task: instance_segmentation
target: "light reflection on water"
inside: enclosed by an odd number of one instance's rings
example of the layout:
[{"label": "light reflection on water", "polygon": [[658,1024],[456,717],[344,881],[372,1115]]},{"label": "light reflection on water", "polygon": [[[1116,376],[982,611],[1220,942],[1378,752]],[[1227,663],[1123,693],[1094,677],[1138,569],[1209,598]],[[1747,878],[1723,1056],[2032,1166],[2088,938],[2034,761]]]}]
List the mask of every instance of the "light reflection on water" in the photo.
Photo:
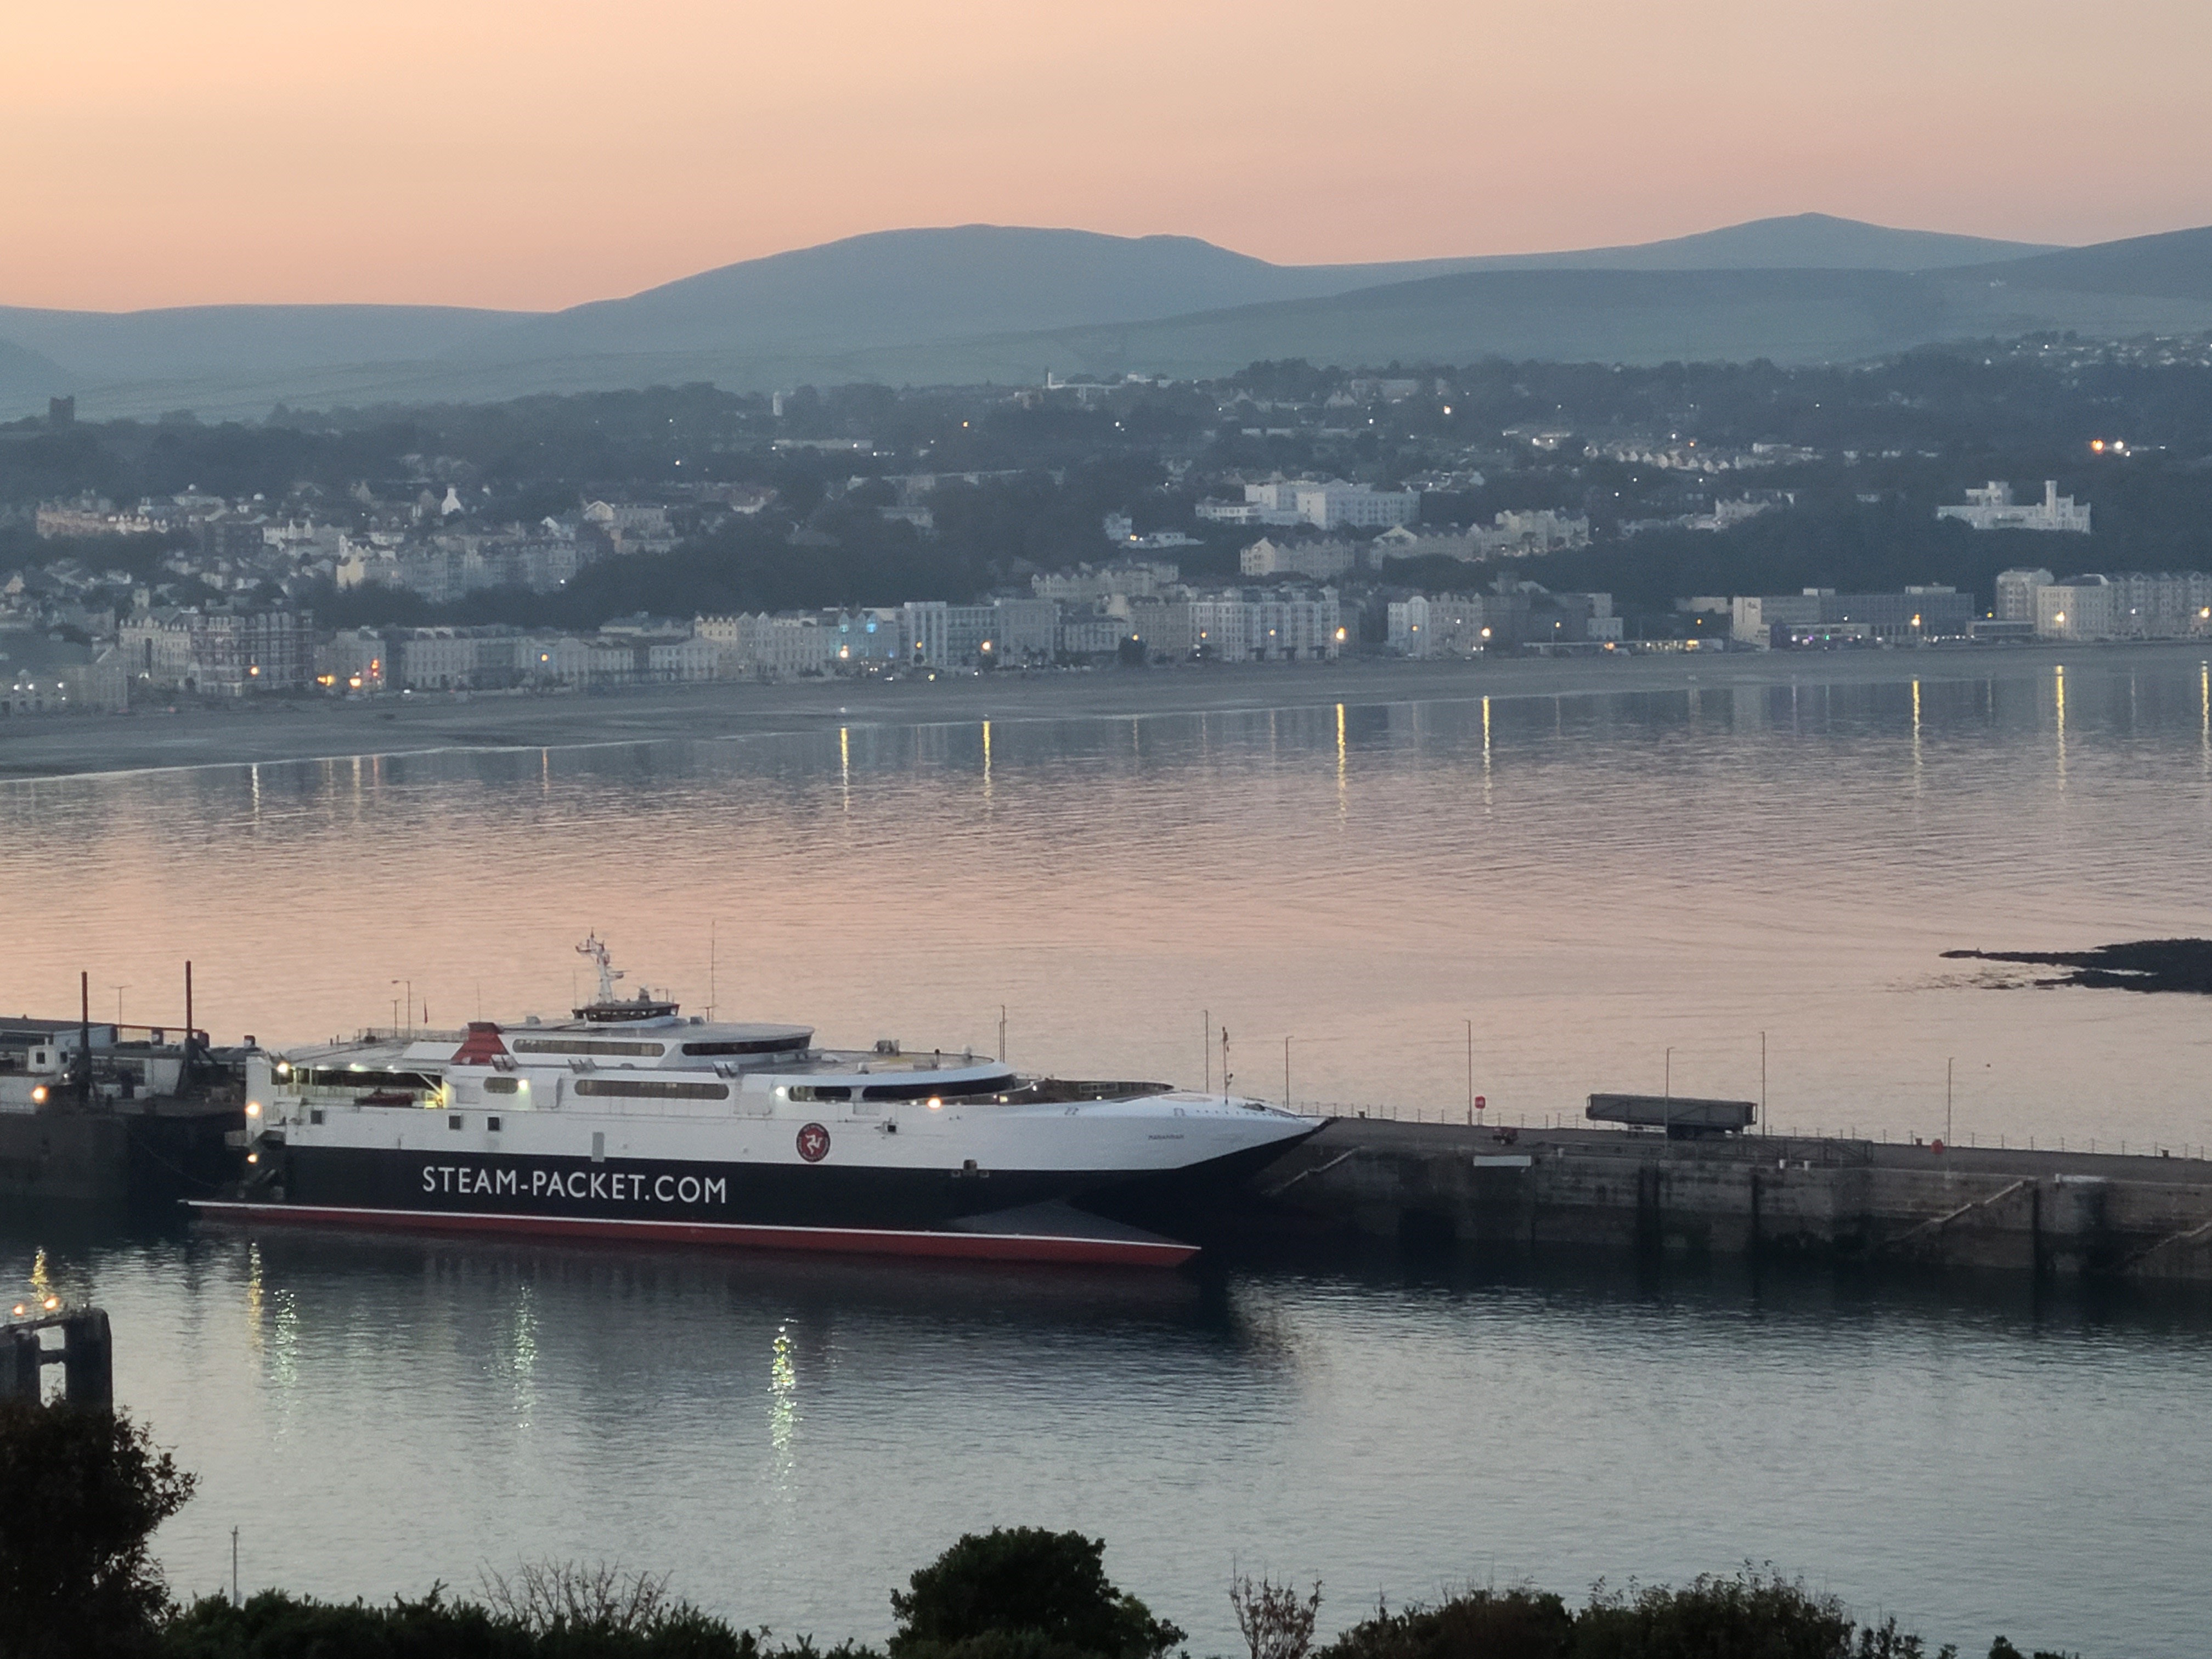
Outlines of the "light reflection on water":
[{"label": "light reflection on water", "polygon": [[1977,989],[1997,970],[1939,958],[1951,946],[2065,947],[2203,930],[2212,793],[2212,678],[2193,660],[2126,667],[2094,659],[2063,671],[1999,661],[1985,680],[1745,685],[1672,691],[906,727],[834,726],[791,737],[561,750],[399,756],[0,785],[0,875],[33,886],[69,925],[33,930],[7,963],[1,999],[66,1009],[79,966],[129,990],[125,1018],[175,1023],[181,960],[196,961],[202,1023],[282,1042],[391,1022],[410,993],[427,1024],[563,1007],[584,987],[573,943],[596,927],[634,976],[670,987],[695,1011],[812,1021],[830,1039],[994,1049],[1004,1003],[1014,1060],[1044,1070],[1199,1080],[1202,1009],[1230,1030],[1239,1083],[1278,1096],[1287,1036],[1300,1099],[1463,1111],[1466,1018],[1477,1022],[1476,1088],[1504,1116],[1571,1114],[1593,1089],[1659,1087],[1668,1062],[1676,1091],[1756,1097],[1764,1032],[1767,1097],[1779,1126],[1894,1134],[1941,1133],[1946,1061],[1954,1061],[1958,1135],[2212,1142],[2198,1075],[2207,1038],[2188,999]]},{"label": "light reflection on water", "polygon": [[[2065,947],[2202,931],[2212,784],[2212,673],[2194,662],[2136,669],[2090,658],[2063,674],[1998,660],[1986,680],[1826,684],[910,728],[834,726],[787,738],[400,757],[0,785],[0,878],[45,923],[12,933],[0,1003],[67,1012],[80,968],[129,990],[126,1018],[175,1024],[177,963],[195,960],[203,1024],[281,1042],[386,1021],[407,981],[430,1024],[565,1006],[581,983],[571,945],[595,927],[638,976],[724,1013],[813,1020],[830,1040],[995,1048],[1003,1003],[1015,1061],[1066,1073],[1198,1079],[1204,1008],[1231,1031],[1240,1085],[1270,1094],[1290,1036],[1300,1097],[1456,1111],[1467,1092],[1465,1017],[1477,1021],[1477,1086],[1504,1115],[1573,1113],[1590,1089],[1658,1086],[1668,1049],[1677,1091],[1757,1096],[1762,1032],[1777,1121],[1898,1133],[1940,1130],[1945,1060],[1956,1057],[1959,1134],[2207,1141],[2203,1005],[2193,999],[1984,988],[1949,946]],[[120,1393],[205,1480],[161,1546],[182,1587],[212,1587],[240,1526],[250,1578],[338,1595],[389,1594],[549,1553],[670,1569],[689,1595],[784,1633],[880,1636],[889,1589],[961,1530],[1006,1521],[1083,1526],[1110,1539],[1109,1568],[1216,1653],[1236,1647],[1223,1593],[1231,1565],[1326,1579],[1325,1623],[1463,1577],[1665,1578],[1765,1559],[1972,1649],[2001,1628],[2025,1642],[2180,1659],[2203,1628],[2208,1325],[2192,1312],[1827,1282],[1652,1284],[1608,1268],[1480,1279],[1222,1267],[1203,1282],[460,1244],[211,1237],[193,1242],[8,1243],[6,1273],[100,1298],[116,1317]]]},{"label": "light reflection on water", "polygon": [[1534,1578],[1571,1594],[1595,1577],[1669,1579],[1765,1559],[1974,1651],[1998,1630],[2092,1652],[2176,1659],[2202,1652],[2202,1540],[2212,1518],[2212,1452],[2193,1427],[2212,1407],[2212,1326],[2198,1304],[2037,1295],[2025,1282],[1872,1286],[1810,1275],[1652,1277],[1617,1263],[1498,1271],[1218,1267],[1211,1278],[862,1264],[486,1243],[214,1236],[64,1246],[57,1276],[115,1317],[120,1396],[204,1479],[199,1495],[159,1541],[180,1588],[212,1589],[240,1526],[248,1580],[339,1596],[413,1592],[535,1557],[612,1559],[670,1571],[693,1598],[788,1634],[882,1636],[889,1589],[961,1531],[1000,1522],[1078,1526],[1109,1539],[1109,1569],[1193,1632],[1195,1652],[1235,1650],[1224,1591],[1232,1566],[1322,1577],[1335,1624],[1458,1580]]}]

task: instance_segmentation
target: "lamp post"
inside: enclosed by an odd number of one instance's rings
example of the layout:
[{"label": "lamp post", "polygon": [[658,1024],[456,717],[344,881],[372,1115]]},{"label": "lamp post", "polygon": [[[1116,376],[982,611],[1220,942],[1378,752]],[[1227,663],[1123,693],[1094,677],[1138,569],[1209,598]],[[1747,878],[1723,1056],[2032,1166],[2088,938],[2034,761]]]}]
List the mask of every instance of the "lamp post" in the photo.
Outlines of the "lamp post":
[{"label": "lamp post", "polygon": [[1946,1106],[1946,1129],[1945,1142],[1948,1149],[1953,1143],[1954,1057],[1947,1057]]},{"label": "lamp post", "polygon": [[[404,987],[405,991],[405,1022],[409,1034],[411,1035],[411,1024],[414,1015],[414,1005],[410,978],[395,978],[388,981],[392,985]],[[395,1035],[398,1030],[400,1022],[395,1018]]]},{"label": "lamp post", "polygon": [[1463,1021],[1467,1030],[1467,1097],[1468,1123],[1471,1127],[1474,1121],[1474,1065],[1472,1018],[1468,1018]]},{"label": "lamp post", "polygon": [[1285,1105],[1286,1112],[1291,1109],[1291,1063],[1292,1037],[1287,1035],[1285,1038],[1284,1061],[1285,1080]]},{"label": "lamp post", "polygon": [[1671,1099],[1671,1065],[1672,1046],[1665,1049],[1664,1095],[1666,1098]]},{"label": "lamp post", "polygon": [[116,994],[116,1024],[118,1029],[118,1041],[123,1013],[123,992],[131,988],[127,984],[118,984],[110,986]]}]

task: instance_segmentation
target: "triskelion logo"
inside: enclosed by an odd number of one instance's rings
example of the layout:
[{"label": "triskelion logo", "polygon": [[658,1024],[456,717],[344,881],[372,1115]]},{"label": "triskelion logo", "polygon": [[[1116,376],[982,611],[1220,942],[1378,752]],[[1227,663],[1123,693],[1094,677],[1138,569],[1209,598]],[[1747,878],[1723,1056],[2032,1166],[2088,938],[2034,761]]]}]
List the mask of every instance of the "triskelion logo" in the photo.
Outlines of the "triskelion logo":
[{"label": "triskelion logo", "polygon": [[799,1130],[796,1139],[797,1151],[803,1159],[811,1164],[821,1162],[828,1154],[830,1148],[830,1137],[825,1127],[819,1123],[809,1122]]}]

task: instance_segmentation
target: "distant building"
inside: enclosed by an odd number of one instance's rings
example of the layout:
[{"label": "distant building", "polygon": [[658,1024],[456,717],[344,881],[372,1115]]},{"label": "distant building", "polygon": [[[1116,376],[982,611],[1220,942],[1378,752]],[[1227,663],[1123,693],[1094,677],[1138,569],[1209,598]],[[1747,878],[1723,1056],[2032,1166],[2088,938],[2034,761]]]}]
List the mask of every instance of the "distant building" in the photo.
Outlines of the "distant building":
[{"label": "distant building", "polygon": [[1993,611],[1995,620],[2006,623],[2034,623],[2037,617],[2036,590],[2054,582],[2053,574],[2046,568],[2013,568],[2001,573],[1995,578]]},{"label": "distant building", "polygon": [[1412,521],[1419,515],[1419,495],[1414,491],[1378,491],[1371,486],[1336,480],[1278,479],[1245,484],[1246,513],[1231,517],[1211,503],[1201,503],[1201,515],[1218,521],[1286,526],[1304,522],[1322,529],[1380,529]]},{"label": "distant building", "polygon": [[1274,516],[1255,501],[1207,499],[1196,502],[1194,511],[1197,518],[1205,521],[1243,526],[1274,523],[1286,526],[1298,521],[1294,510]]},{"label": "distant building", "polygon": [[1067,604],[1086,604],[1114,597],[1130,598],[1152,597],[1175,586],[1180,578],[1180,565],[1170,561],[1131,559],[1097,566],[1079,564],[1073,573],[1040,574],[1031,579],[1034,597]]},{"label": "distant building", "polygon": [[2114,573],[2111,577],[2115,633],[2122,638],[2157,639],[2200,637],[2212,632],[2212,575],[2203,573]]},{"label": "distant building", "polygon": [[1353,568],[1359,550],[1353,542],[1334,539],[1279,542],[1264,538],[1240,551],[1240,573],[1250,578],[1295,574],[1324,581],[1344,574]]},{"label": "distant building", "polygon": [[1588,545],[1591,537],[1588,516],[1570,514],[1559,509],[1500,512],[1488,528],[1417,531],[1402,524],[1386,530],[1368,543],[1368,562],[1376,569],[1394,560],[1429,556],[1448,556],[1468,562],[1537,556]]},{"label": "distant building", "polygon": [[377,692],[386,690],[392,665],[392,645],[383,635],[368,628],[338,630],[330,641],[316,647],[314,679],[327,690]]},{"label": "distant building", "polygon": [[138,611],[119,623],[118,641],[123,664],[133,679],[161,689],[234,696],[252,691],[296,690],[307,686],[315,673],[312,614],[305,611],[189,609]]},{"label": "distant building", "polygon": [[824,627],[817,616],[774,616],[765,613],[697,617],[694,624],[694,636],[708,641],[717,650],[722,678],[781,679],[827,672],[833,666],[838,635],[835,626]]},{"label": "distant building", "polygon": [[1944,586],[1918,586],[1888,593],[1840,594],[1831,589],[1806,589],[1796,594],[1736,597],[1729,601],[1732,637],[1740,643],[1763,647],[1850,640],[1904,643],[1970,637],[1976,617],[1973,595]]},{"label": "distant building", "polygon": [[1489,645],[1491,638],[1486,601],[1480,596],[1443,595],[1435,598],[1416,595],[1405,601],[1392,601],[1387,608],[1387,647],[1394,654],[1417,659],[1478,654]]},{"label": "distant building", "polygon": [[1480,595],[1415,596],[1387,607],[1388,647],[1397,654],[1417,659],[1471,655],[1497,649],[1596,645],[1620,641],[1624,633],[1608,593],[1553,593],[1537,583],[1501,581],[1497,591]]},{"label": "distant building", "polygon": [[2035,587],[2035,632],[2042,637],[2057,640],[2152,639],[2202,638],[2212,635],[2212,575],[2202,572],[2079,574]]},{"label": "distant building", "polygon": [[2112,584],[2101,574],[2069,577],[2066,581],[2042,586],[2036,590],[2036,631],[2041,637],[2074,641],[2107,640],[2115,636],[2115,623]]},{"label": "distant building", "polygon": [[2009,483],[1993,481],[1982,487],[1967,489],[1966,505],[1945,505],[1937,508],[1938,519],[1955,519],[1978,531],[2008,529],[2087,534],[2090,532],[2091,507],[2086,503],[2077,505],[2071,496],[2059,496],[2055,480],[2047,480],[2041,503],[2015,503]]},{"label": "distant building", "polygon": [[1339,596],[1334,588],[1317,591],[1247,588],[1201,595],[1188,601],[1188,636],[1191,655],[1220,662],[1333,659],[1340,654],[1347,632],[1341,621]]}]

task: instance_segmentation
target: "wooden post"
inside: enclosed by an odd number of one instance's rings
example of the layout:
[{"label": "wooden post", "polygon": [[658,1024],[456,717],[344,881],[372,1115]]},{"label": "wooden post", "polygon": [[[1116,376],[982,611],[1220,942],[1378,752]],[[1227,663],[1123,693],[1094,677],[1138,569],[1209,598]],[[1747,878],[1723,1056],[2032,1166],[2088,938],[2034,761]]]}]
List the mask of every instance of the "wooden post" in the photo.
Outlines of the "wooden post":
[{"label": "wooden post", "polygon": [[112,1405],[112,1347],[109,1318],[101,1309],[84,1309],[63,1322],[64,1345],[62,1356],[64,1399],[73,1406],[107,1407]]}]

